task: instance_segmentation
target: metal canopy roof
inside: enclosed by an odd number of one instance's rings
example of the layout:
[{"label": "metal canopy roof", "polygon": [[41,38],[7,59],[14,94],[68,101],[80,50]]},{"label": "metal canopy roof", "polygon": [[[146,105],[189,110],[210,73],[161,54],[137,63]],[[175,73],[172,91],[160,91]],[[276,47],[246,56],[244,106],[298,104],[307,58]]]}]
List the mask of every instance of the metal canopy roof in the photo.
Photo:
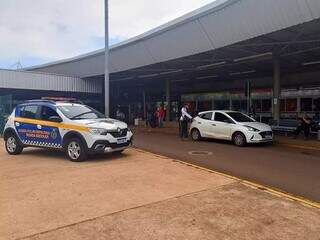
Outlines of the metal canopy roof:
[{"label": "metal canopy roof", "polygon": [[281,71],[283,75],[294,73],[316,71],[320,71],[320,19],[313,21],[251,39],[218,49],[198,54],[138,68],[111,74],[111,81],[129,81],[135,79],[135,83],[141,82],[145,83],[149,81],[170,79],[174,82],[196,81],[198,82],[212,80],[216,81],[223,80],[228,80],[240,78],[259,78],[272,75],[273,69],[272,59],[274,54],[278,55],[281,59]]},{"label": "metal canopy roof", "polygon": [[102,91],[102,85],[101,81],[88,80],[75,77],[72,77],[55,74],[43,73],[27,71],[0,69],[0,88],[7,89],[37,90],[55,91],[64,92],[92,93],[100,94]]},{"label": "metal canopy roof", "polygon": [[[216,68],[224,65],[224,72],[228,66],[243,66],[238,70],[246,73],[244,65],[248,65],[248,72],[252,72],[251,65],[242,63],[244,61],[270,59],[270,52],[278,51],[283,57],[287,57],[289,62],[295,58],[289,55],[296,51],[295,56],[304,57],[303,51],[299,55],[297,51],[302,51],[306,48],[319,47],[319,38],[320,0],[315,0],[219,0],[202,8],[171,22],[139,36],[114,46],[110,49],[110,71],[114,79],[128,78],[132,77],[131,71],[142,72],[144,78],[155,78],[157,73],[161,75],[173,74],[190,69],[204,68],[203,72],[207,71],[206,65]],[[74,58],[29,68],[33,70],[58,73],[82,77],[104,75],[104,50],[99,50],[94,52]],[[313,58],[317,60],[318,54],[314,54]],[[306,61],[310,59],[310,54],[308,54]],[[268,65],[263,66],[258,66],[262,69]],[[266,56],[255,57],[261,54]],[[135,79],[139,74],[134,74]]]}]

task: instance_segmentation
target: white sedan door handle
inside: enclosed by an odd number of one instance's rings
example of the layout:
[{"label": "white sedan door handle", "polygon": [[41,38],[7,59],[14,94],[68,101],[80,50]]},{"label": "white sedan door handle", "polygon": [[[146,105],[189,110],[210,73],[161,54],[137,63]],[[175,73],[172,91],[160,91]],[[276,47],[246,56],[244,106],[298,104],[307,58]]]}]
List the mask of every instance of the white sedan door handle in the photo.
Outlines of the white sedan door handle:
[{"label": "white sedan door handle", "polygon": [[216,126],[216,124],[212,124],[212,126]]}]

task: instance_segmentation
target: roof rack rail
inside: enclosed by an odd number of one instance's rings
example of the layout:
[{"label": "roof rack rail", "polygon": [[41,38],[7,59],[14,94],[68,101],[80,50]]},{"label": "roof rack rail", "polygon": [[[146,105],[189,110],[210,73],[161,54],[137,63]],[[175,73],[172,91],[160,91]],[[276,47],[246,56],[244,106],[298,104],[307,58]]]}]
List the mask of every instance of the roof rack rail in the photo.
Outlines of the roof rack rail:
[{"label": "roof rack rail", "polygon": [[60,103],[69,103],[80,104],[84,104],[83,102],[74,98],[59,98],[43,97],[42,99],[38,99],[26,100],[25,103],[48,103],[55,104],[59,102]]},{"label": "roof rack rail", "polygon": [[27,100],[24,102],[30,103],[43,102],[55,104],[55,101],[42,99],[35,99],[31,100]]}]

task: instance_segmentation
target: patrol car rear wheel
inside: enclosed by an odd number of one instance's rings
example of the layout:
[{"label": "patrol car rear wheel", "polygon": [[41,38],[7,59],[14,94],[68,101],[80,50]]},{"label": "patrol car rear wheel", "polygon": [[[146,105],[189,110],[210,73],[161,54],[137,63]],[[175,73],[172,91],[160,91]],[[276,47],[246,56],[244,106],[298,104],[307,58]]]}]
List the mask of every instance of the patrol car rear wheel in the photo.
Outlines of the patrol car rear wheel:
[{"label": "patrol car rear wheel", "polygon": [[87,154],[84,146],[81,140],[74,138],[76,139],[71,139],[67,142],[66,147],[66,153],[68,157],[71,161],[78,162],[80,162],[86,160],[87,156]]},{"label": "patrol car rear wheel", "polygon": [[10,155],[16,155],[20,154],[23,150],[23,146],[20,145],[18,140],[16,136],[12,134],[7,137],[6,138],[5,142],[6,150]]}]

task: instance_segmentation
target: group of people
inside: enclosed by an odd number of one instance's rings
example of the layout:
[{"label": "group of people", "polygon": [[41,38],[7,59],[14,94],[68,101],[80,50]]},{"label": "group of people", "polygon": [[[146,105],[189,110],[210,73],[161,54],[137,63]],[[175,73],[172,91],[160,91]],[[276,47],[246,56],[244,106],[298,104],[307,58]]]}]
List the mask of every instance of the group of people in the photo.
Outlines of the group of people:
[{"label": "group of people", "polygon": [[147,111],[146,122],[147,127],[151,127],[153,128],[157,127],[162,128],[166,113],[165,115],[165,112],[164,107],[161,105],[154,110],[155,111],[149,110]]},{"label": "group of people", "polygon": [[[149,127],[155,128],[156,127],[162,128],[165,117],[165,112],[164,108],[161,105],[155,109],[155,111],[148,110],[147,112],[146,121],[146,126]],[[179,134],[182,140],[188,138],[188,122],[194,118],[189,114],[188,110],[189,108],[188,104],[184,104],[181,110],[179,121]]]}]

